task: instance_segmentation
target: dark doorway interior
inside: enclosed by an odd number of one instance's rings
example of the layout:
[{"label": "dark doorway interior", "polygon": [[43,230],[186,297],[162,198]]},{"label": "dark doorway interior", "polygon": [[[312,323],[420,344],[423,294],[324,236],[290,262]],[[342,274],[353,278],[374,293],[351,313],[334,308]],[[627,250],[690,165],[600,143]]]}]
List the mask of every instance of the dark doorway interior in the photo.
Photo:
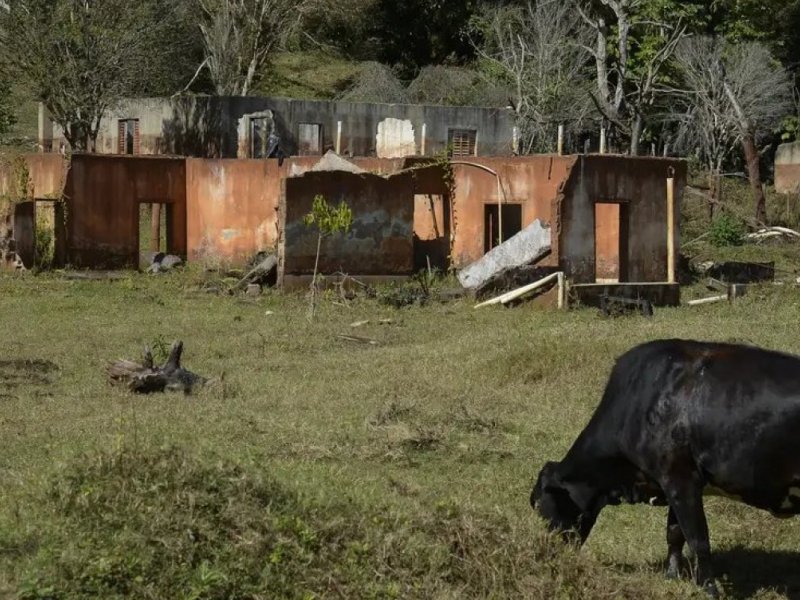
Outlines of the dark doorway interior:
[{"label": "dark doorway interior", "polygon": [[[497,204],[485,204],[484,227],[484,251],[488,252],[500,243],[500,215]],[[502,204],[502,241],[504,242],[517,233],[521,231],[522,227],[522,204]]]}]

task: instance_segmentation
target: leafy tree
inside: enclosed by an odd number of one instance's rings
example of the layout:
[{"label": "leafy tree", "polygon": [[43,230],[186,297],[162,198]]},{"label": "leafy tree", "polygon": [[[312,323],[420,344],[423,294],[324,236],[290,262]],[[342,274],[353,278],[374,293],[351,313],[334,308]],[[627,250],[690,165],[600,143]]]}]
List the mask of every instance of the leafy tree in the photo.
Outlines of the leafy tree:
[{"label": "leafy tree", "polygon": [[478,0],[377,0],[374,14],[369,15],[373,24],[368,35],[375,40],[378,54],[376,58],[384,63],[397,66],[401,79],[408,81],[414,78],[422,67],[432,64],[457,64],[462,63],[473,56],[473,50],[465,31],[470,19],[478,7]]},{"label": "leafy tree", "polygon": [[147,81],[151,75],[163,66],[162,60],[171,60],[169,49],[174,42],[166,36],[172,24],[172,3],[168,0],[143,0],[133,3],[126,0],[13,0],[0,9],[0,59],[13,75],[27,81],[64,131],[66,137],[74,151],[93,150],[101,120],[107,110],[125,96],[148,89]]},{"label": "leafy tree", "polygon": [[312,210],[303,219],[304,225],[309,226],[316,225],[318,232],[318,237],[316,255],[311,287],[310,317],[313,318],[316,309],[317,289],[317,275],[321,246],[323,238],[340,232],[345,233],[351,229],[353,218],[352,211],[346,203],[342,201],[337,207],[331,206],[322,195],[316,195],[313,201]]},{"label": "leafy tree", "polygon": [[14,108],[10,83],[4,78],[0,78],[0,143],[4,140],[16,122],[16,116]]}]

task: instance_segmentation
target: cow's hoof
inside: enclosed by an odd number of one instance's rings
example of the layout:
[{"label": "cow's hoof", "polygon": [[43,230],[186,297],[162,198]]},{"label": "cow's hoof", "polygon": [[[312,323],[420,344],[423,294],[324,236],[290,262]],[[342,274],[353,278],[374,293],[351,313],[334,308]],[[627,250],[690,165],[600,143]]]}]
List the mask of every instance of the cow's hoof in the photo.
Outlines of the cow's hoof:
[{"label": "cow's hoof", "polygon": [[668,568],[665,575],[666,579],[671,580],[676,580],[680,578],[680,573],[678,568],[671,565]]}]

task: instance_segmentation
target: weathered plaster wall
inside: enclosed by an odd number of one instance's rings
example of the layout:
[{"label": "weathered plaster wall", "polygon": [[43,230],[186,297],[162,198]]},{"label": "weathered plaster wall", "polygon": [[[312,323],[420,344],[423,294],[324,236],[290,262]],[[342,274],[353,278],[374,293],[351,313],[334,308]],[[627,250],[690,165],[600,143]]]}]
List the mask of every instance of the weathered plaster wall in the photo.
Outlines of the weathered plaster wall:
[{"label": "weathered plaster wall", "polygon": [[102,268],[137,267],[139,260],[139,203],[156,203],[167,204],[167,245],[170,252],[186,255],[186,191],[185,164],[184,159],[117,157],[97,155],[73,155],[65,190],[67,205],[67,263],[77,267]]},{"label": "weathered plaster wall", "polygon": [[275,160],[217,160],[187,159],[187,231],[189,259],[213,259],[218,258],[236,261],[246,260],[256,252],[274,247],[277,239],[277,210],[280,188],[281,169]]},{"label": "weathered plaster wall", "polygon": [[[66,174],[68,169],[68,164],[62,155],[56,154],[27,154],[23,156],[27,166],[30,186],[28,191],[31,198],[60,198],[62,193]],[[9,193],[10,178],[17,176],[12,165],[4,164],[0,169],[0,196]]]},{"label": "weathered plaster wall", "polygon": [[[449,129],[477,129],[477,155],[509,155],[512,151],[513,115],[507,109],[472,107],[361,103],[257,97],[230,97],[187,96],[174,98],[130,99],[109,112],[102,122],[97,142],[97,152],[114,154],[118,152],[118,119],[140,119],[141,154],[173,154],[198,157],[223,158],[245,157],[248,146],[246,120],[248,115],[272,111],[274,123],[288,154],[298,154],[298,128],[300,123],[315,123],[321,126],[321,154],[335,147],[339,121],[342,125],[341,155],[392,157],[422,154],[431,155],[446,148]],[[64,141],[63,132],[43,115],[40,121],[40,143],[44,149],[57,152]],[[379,128],[386,134],[379,137]]]},{"label": "weathered plaster wall", "polygon": [[301,219],[311,210],[314,197],[321,193],[329,203],[346,202],[353,212],[353,224],[350,233],[331,236],[323,241],[319,265],[320,272],[329,274],[340,271],[352,275],[402,276],[412,274],[414,265],[413,224],[414,220],[414,188],[411,173],[404,173],[386,178],[372,174],[356,174],[340,171],[310,172],[298,177],[284,179],[284,191],[279,216],[283,237],[279,246],[279,285],[287,278],[313,274],[317,242],[316,228],[306,226]]},{"label": "weathered plaster wall", "polygon": [[775,187],[777,192],[782,193],[795,193],[800,192],[800,142],[781,144],[776,151],[775,164]]},{"label": "weathered plaster wall", "polygon": [[[522,228],[526,227],[537,219],[553,227],[555,223],[560,189],[578,159],[574,156],[541,156],[509,158],[479,158],[468,161],[488,167],[499,174],[503,192],[498,189],[497,177],[491,173],[474,166],[454,164],[455,185],[452,220],[454,234],[453,255],[455,267],[463,267],[484,255],[485,206],[489,204],[497,205],[499,195],[505,203],[522,204]],[[554,247],[552,254],[541,263],[544,265],[557,264],[558,249]]]},{"label": "weathered plaster wall", "polygon": [[680,206],[686,179],[686,163],[681,160],[649,158],[635,158],[607,155],[579,156],[565,187],[564,200],[561,211],[559,239],[560,264],[575,283],[590,283],[595,281],[595,202],[618,202],[622,204],[620,214],[627,214],[626,222],[620,231],[627,231],[627,239],[621,246],[626,255],[620,256],[620,263],[627,268],[619,276],[620,281],[658,282],[667,280],[666,178],[671,167],[675,173],[675,218],[676,254],[680,245],[679,224]]},{"label": "weathered plaster wall", "polygon": [[[291,175],[300,175],[310,170],[319,161],[320,157],[292,157],[279,166],[277,160],[235,159],[186,159],[187,209],[187,234],[190,259],[223,260],[241,264],[260,250],[275,249],[279,237],[278,212],[282,191],[282,179]],[[402,167],[402,161],[363,158],[352,161],[365,170],[383,173],[392,173]]]}]

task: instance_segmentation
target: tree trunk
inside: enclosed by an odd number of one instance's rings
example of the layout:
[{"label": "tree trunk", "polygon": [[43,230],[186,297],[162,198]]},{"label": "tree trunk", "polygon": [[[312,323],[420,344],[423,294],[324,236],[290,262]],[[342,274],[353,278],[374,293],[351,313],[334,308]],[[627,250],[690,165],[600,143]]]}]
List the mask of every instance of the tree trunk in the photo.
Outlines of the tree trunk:
[{"label": "tree trunk", "polygon": [[711,223],[714,219],[714,210],[720,201],[722,194],[722,177],[719,168],[712,168],[708,175],[708,222]]},{"label": "tree trunk", "polygon": [[643,119],[641,115],[635,115],[631,130],[630,152],[631,156],[639,156],[639,147],[643,126]]},{"label": "tree trunk", "polygon": [[760,174],[759,156],[755,145],[755,141],[752,133],[747,133],[743,139],[742,144],[746,161],[749,179],[755,205],[755,216],[757,223],[766,224],[767,217],[766,212],[766,202]]}]

